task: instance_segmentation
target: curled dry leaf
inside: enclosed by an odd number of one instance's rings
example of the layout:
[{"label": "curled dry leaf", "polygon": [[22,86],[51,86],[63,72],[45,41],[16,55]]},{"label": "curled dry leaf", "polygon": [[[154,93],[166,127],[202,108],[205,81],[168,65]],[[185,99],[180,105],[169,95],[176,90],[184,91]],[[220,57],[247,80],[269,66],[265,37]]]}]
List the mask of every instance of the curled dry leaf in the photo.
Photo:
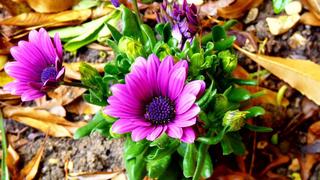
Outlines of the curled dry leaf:
[{"label": "curled dry leaf", "polygon": [[38,171],[41,159],[44,152],[45,147],[45,143],[43,143],[43,144],[39,149],[36,154],[27,164],[20,172],[20,179],[31,180],[35,177]]},{"label": "curled dry leaf", "polygon": [[27,12],[31,12],[32,11],[28,5],[26,4],[28,3],[22,2],[16,2],[12,0],[0,0],[0,4],[1,4],[9,11],[11,15],[16,15]]},{"label": "curled dry leaf", "polygon": [[46,14],[30,12],[31,13],[25,13],[6,19],[0,21],[0,25],[7,25],[22,26],[29,27],[33,26],[44,27],[55,27],[67,25],[74,25],[79,24],[84,21],[88,19],[91,15],[92,11],[93,10],[87,9],[83,10],[71,10],[58,13],[54,14]]},{"label": "curled dry leaf", "polygon": [[306,25],[316,26],[320,26],[320,19],[317,18],[313,13],[307,12],[303,14],[300,19],[300,22]]},{"label": "curled dry leaf", "polygon": [[227,6],[235,1],[236,0],[219,0],[217,1],[209,1],[202,5],[200,9],[200,14],[206,16],[208,15],[213,16],[217,15],[217,10],[220,8],[226,7]]},{"label": "curled dry leaf", "polygon": [[87,89],[76,87],[65,86],[61,86],[56,89],[52,91],[48,92],[48,96],[52,98],[55,101],[61,105],[64,106],[70,103],[82,95],[86,90]]},{"label": "curled dry leaf", "polygon": [[[72,63],[64,63],[64,65],[66,69],[65,77],[71,79],[77,80],[81,80],[81,75],[79,71],[79,69],[81,62],[76,62]],[[103,72],[104,70],[105,63],[86,63],[93,67],[97,69],[99,73],[100,72]]]},{"label": "curled dry leaf", "polygon": [[29,107],[19,107],[7,106],[3,109],[4,117],[12,119],[37,129],[52,136],[57,137],[72,137],[73,134],[77,128],[81,127],[87,123],[83,122],[78,122],[76,123],[68,121],[65,118],[55,115],[52,114],[47,111]]},{"label": "curled dry leaf", "polygon": [[40,0],[27,0],[28,5],[33,9],[38,12],[43,13],[50,13],[63,11],[68,9],[75,5],[80,1],[78,0],[44,0],[46,1]]},{"label": "curled dry leaf", "polygon": [[251,53],[243,49],[236,45],[235,44],[236,49],[248,56],[251,59],[278,77],[286,82],[291,86],[299,91],[317,104],[320,105],[320,96],[319,92],[320,84],[320,66],[308,60],[304,60],[292,59],[262,55]]},{"label": "curled dry leaf", "polygon": [[301,0],[302,4],[308,8],[309,8],[309,9],[315,16],[316,17],[319,19],[320,19],[320,1],[318,0]]},{"label": "curled dry leaf", "polygon": [[236,18],[238,18],[242,16],[250,9],[256,7],[262,3],[264,1],[262,0],[236,0],[234,3],[229,6],[221,8],[219,8],[217,12],[218,16],[229,19]]},{"label": "curled dry leaf", "polygon": [[124,174],[123,171],[116,171],[114,172],[98,172],[88,173],[84,172],[78,173],[70,173],[67,175],[67,179],[71,179],[86,180],[103,180],[101,179],[108,180],[112,180],[119,179],[118,176],[124,177],[121,175]]}]

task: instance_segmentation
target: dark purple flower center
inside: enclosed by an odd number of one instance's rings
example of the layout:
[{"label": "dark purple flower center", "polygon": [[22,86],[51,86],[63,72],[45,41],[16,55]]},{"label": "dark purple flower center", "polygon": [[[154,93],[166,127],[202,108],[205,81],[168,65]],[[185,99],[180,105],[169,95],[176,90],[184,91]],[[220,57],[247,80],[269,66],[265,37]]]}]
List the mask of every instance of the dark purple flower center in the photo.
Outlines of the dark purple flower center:
[{"label": "dark purple flower center", "polygon": [[50,79],[51,80],[55,80],[58,73],[57,72],[55,67],[48,67],[44,69],[41,74],[41,80],[43,83]]},{"label": "dark purple flower center", "polygon": [[149,105],[146,106],[146,109],[145,118],[149,120],[152,124],[157,125],[161,125],[166,124],[171,120],[174,118],[175,113],[175,109],[174,105],[168,97],[159,96],[153,98]]}]

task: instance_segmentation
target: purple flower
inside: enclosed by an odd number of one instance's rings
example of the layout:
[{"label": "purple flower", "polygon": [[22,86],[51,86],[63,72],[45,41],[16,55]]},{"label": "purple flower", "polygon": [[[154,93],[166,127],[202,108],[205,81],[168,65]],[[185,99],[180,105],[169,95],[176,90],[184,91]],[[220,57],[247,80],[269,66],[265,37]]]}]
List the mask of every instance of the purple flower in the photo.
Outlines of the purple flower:
[{"label": "purple flower", "polygon": [[161,6],[161,15],[158,14],[157,18],[159,23],[160,22],[164,23],[169,22],[171,22],[172,26],[172,36],[178,40],[181,44],[183,47],[184,43],[184,42],[188,41],[191,42],[196,34],[199,30],[199,22],[197,14],[197,7],[193,4],[189,6],[186,0],[184,0],[182,6],[181,6],[176,3],[174,3],[172,8],[169,8],[167,0],[164,0],[163,4]]},{"label": "purple flower", "polygon": [[187,83],[185,83],[187,76],[188,68],[188,64],[186,60],[182,60],[175,64],[172,56],[167,56],[161,63],[157,55],[151,54],[147,60],[141,57],[137,58],[132,66],[132,70],[125,78],[125,84],[116,84],[111,87],[113,95],[107,99],[109,104],[105,109],[104,112],[109,115],[119,118],[112,126],[113,131],[120,134],[132,132],[131,136],[134,141],[145,139],[152,141],[159,137],[162,133],[166,133],[170,137],[179,139],[184,142],[191,143],[195,141],[195,132],[192,126],[196,124],[197,116],[200,111],[199,107],[195,102],[203,92],[205,88],[205,81],[198,80]]},{"label": "purple flower", "polygon": [[27,101],[36,99],[45,95],[45,92],[53,89],[57,87],[59,83],[63,78],[65,69],[62,66],[62,61],[63,51],[61,42],[58,34],[55,34],[53,41],[50,38],[48,34],[45,29],[41,28],[38,33],[35,29],[29,33],[29,41],[20,41],[17,46],[11,48],[10,50],[11,54],[16,61],[7,63],[5,67],[6,73],[16,79],[14,81],[8,84],[3,88],[15,95],[21,95],[22,101]]},{"label": "purple flower", "polygon": [[111,0],[111,2],[115,7],[119,7],[120,5],[120,1],[118,0]]}]

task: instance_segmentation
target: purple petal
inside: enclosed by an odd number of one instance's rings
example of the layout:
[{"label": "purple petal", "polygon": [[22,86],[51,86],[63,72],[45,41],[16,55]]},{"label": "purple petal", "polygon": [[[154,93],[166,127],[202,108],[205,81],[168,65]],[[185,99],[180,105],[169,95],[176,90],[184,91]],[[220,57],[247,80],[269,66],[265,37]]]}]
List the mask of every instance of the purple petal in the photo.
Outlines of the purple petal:
[{"label": "purple petal", "polygon": [[169,73],[173,65],[174,61],[172,56],[167,56],[161,63],[159,67],[158,73],[157,76],[158,87],[160,92],[161,92],[162,96],[166,96],[167,94],[168,83],[170,76],[170,74]]},{"label": "purple petal", "polygon": [[175,102],[176,106],[175,108],[176,110],[176,114],[182,114],[186,112],[186,111],[190,109],[195,102],[196,100],[196,96],[192,94],[185,94],[181,95],[177,98]]},{"label": "purple petal", "polygon": [[197,118],[191,118],[193,119],[185,120],[181,120],[183,119],[177,120],[176,119],[172,122],[170,123],[173,125],[179,127],[188,127],[192,126],[196,124]]},{"label": "purple petal", "polygon": [[130,132],[137,127],[136,125],[132,124],[130,120],[126,119],[120,119],[116,121],[112,126],[112,131],[118,134],[122,134]]},{"label": "purple petal", "polygon": [[63,50],[60,38],[58,33],[56,33],[54,37],[54,42],[57,54],[60,60],[61,59],[63,58]]},{"label": "purple petal", "polygon": [[201,109],[200,110],[199,106],[194,104],[189,110],[182,114],[180,114],[176,115],[175,120],[178,121],[182,121],[191,119],[197,116]]},{"label": "purple petal", "polygon": [[194,143],[196,135],[195,136],[195,132],[193,128],[191,127],[185,127],[187,128],[183,128],[183,136],[181,137],[181,141],[185,142],[186,143]]},{"label": "purple petal", "polygon": [[199,98],[203,93],[205,89],[205,82],[201,80],[194,80],[196,81],[192,81],[186,84],[182,92],[181,91],[181,95],[188,94],[192,94],[198,97],[196,98]]},{"label": "purple petal", "polygon": [[56,77],[56,81],[57,80],[63,79],[63,77],[65,73],[65,69],[63,66],[62,68],[58,73]]},{"label": "purple petal", "polygon": [[36,81],[40,81],[41,75],[35,72],[31,69],[28,69],[18,62],[10,62],[6,64],[4,68],[7,74],[17,79],[21,80],[32,81],[32,80]]},{"label": "purple petal", "polygon": [[186,69],[182,67],[172,73],[169,81],[168,94],[171,100],[175,100],[181,92],[184,86],[186,78]]},{"label": "purple petal", "polygon": [[160,61],[158,57],[156,55],[152,54],[148,57],[147,66],[147,71],[148,81],[151,88],[154,96],[158,94],[157,78],[157,74],[160,63]]},{"label": "purple petal", "polygon": [[180,138],[182,137],[183,133],[183,132],[182,128],[172,125],[168,125],[168,127],[166,131],[167,135],[173,138],[181,139]]},{"label": "purple petal", "polygon": [[54,47],[51,39],[47,32],[46,33],[45,29],[42,28],[39,30],[41,43],[42,49],[45,53],[46,54],[49,61],[50,62],[53,64],[55,63],[55,60],[57,56],[56,51]]},{"label": "purple petal", "polygon": [[153,131],[154,127],[137,127],[137,128],[133,130],[131,136],[133,141],[139,141],[143,139]]},{"label": "purple petal", "polygon": [[187,70],[185,71],[188,72],[188,62],[185,60],[181,60],[179,61],[175,64],[171,70],[171,73],[180,68],[183,67]]},{"label": "purple petal", "polygon": [[142,79],[139,78],[140,74],[135,74],[129,73],[131,74],[126,75],[125,80],[127,88],[130,94],[140,101],[144,102],[146,101],[152,96],[151,91],[148,86],[148,80],[147,82],[146,78]]},{"label": "purple petal", "polygon": [[159,137],[161,133],[162,133],[164,128],[162,127],[164,126],[159,126],[155,128],[151,133],[151,134],[148,135],[146,139],[150,141],[152,141]]},{"label": "purple petal", "polygon": [[141,105],[137,98],[134,97],[136,96],[131,96],[128,91],[126,85],[122,84],[116,84],[112,86],[111,86],[110,90],[112,91],[113,95],[114,96],[120,101],[130,105],[131,106],[135,106],[140,107]]},{"label": "purple petal", "polygon": [[107,114],[114,117],[128,119],[135,118],[139,118],[139,115],[138,114],[134,114],[134,112],[125,112],[122,110],[112,106],[113,105],[108,105],[110,106],[106,106],[104,110],[103,110],[105,114]]},{"label": "purple petal", "polygon": [[45,93],[43,93],[43,92],[31,89],[31,90],[26,91],[22,94],[21,99],[23,101],[29,101],[34,100],[41,97],[45,95]]}]

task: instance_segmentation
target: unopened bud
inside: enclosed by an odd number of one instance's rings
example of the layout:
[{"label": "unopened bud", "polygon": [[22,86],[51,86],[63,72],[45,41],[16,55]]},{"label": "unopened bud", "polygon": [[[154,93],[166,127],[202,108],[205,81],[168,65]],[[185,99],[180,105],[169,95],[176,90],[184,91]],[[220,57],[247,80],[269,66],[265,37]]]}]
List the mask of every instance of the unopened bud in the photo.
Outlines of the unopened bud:
[{"label": "unopened bud", "polygon": [[218,56],[221,60],[223,69],[225,72],[230,73],[236,68],[237,64],[237,56],[233,53],[232,53],[228,50],[227,50],[220,52],[218,55]]},{"label": "unopened bud", "polygon": [[222,124],[223,126],[228,127],[228,131],[237,131],[241,129],[245,124],[245,119],[247,113],[248,115],[248,112],[244,111],[234,110],[232,111],[227,111],[224,116]]},{"label": "unopened bud", "polygon": [[118,48],[120,52],[127,54],[128,58],[132,59],[132,60],[138,57],[143,55],[143,47],[141,43],[140,42],[129,37],[123,36],[119,41]]}]

